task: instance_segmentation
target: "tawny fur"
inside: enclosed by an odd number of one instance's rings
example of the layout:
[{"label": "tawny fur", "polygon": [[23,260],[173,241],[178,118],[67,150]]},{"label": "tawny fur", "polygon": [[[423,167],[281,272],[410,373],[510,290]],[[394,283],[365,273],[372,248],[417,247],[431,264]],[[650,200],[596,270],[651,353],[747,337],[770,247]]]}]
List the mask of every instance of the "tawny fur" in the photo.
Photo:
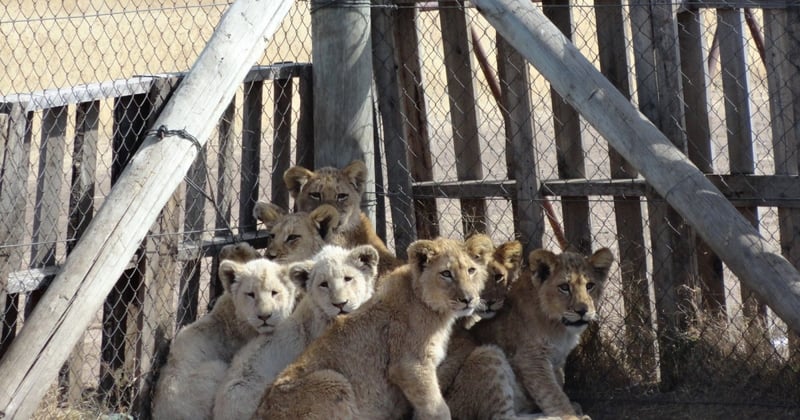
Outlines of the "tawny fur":
[{"label": "tawny fur", "polygon": [[305,295],[289,318],[280,324],[272,335],[259,336],[249,342],[235,357],[216,395],[214,410],[214,419],[249,419],[255,412],[261,397],[281,371],[299,356],[306,347],[325,330],[334,318],[352,312],[372,296],[377,272],[378,254],[372,246],[364,245],[349,250],[333,245],[327,245],[310,260],[293,264],[289,268],[290,277],[301,287],[306,289]]},{"label": "tawny fur", "polygon": [[479,297],[486,279],[485,268],[471,259],[462,242],[445,239],[415,241],[408,247],[409,263],[393,271],[370,301],[348,316],[337,318],[321,337],[312,343],[301,356],[281,373],[261,402],[255,418],[284,419],[324,419],[339,418],[398,419],[412,408],[417,419],[442,419],[450,417],[450,412],[441,394],[435,368],[444,358],[452,325],[457,317],[469,315],[479,303]]},{"label": "tawny fur", "polygon": [[517,414],[514,401],[517,384],[509,363],[502,350],[492,345],[480,345],[470,334],[468,329],[483,319],[491,319],[501,310],[510,288],[519,277],[521,267],[522,245],[517,241],[509,241],[495,248],[488,236],[479,233],[467,239],[466,244],[475,260],[487,266],[488,275],[487,284],[481,294],[481,308],[470,317],[463,318],[457,321],[450,342],[446,359],[439,367],[437,371],[443,393],[454,419],[511,419],[524,418]]},{"label": "tawny fur", "polygon": [[588,258],[576,253],[566,252],[559,255],[541,249],[533,251],[529,256],[529,268],[523,271],[521,278],[513,285],[506,302],[506,308],[493,319],[478,323],[471,330],[480,342],[496,344],[507,356],[528,402],[533,402],[547,416],[560,416],[566,419],[589,418],[585,416],[580,417],[563,390],[564,380],[563,371],[567,356],[578,343],[582,332],[596,316],[595,304],[601,297],[602,289],[613,261],[613,254],[604,247]]},{"label": "tawny fur", "polygon": [[332,241],[333,233],[339,222],[339,212],[331,205],[322,205],[309,212],[300,212],[290,213],[275,204],[260,201],[255,204],[254,211],[254,216],[265,225],[269,234],[269,242],[265,250],[265,257],[283,263],[288,263],[300,261],[310,258],[315,254],[327,243]]},{"label": "tawny fur", "polygon": [[300,166],[289,168],[284,175],[284,181],[291,195],[294,199],[298,211],[309,212],[323,204],[333,205],[339,212],[340,220],[330,243],[346,247],[368,244],[374,246],[380,257],[378,272],[380,276],[403,264],[386,246],[384,242],[377,234],[370,220],[360,209],[360,205],[367,177],[367,168],[363,161],[355,160],[342,169],[326,167],[313,171]]},{"label": "tawny fur", "polygon": [[[180,330],[172,342],[167,362],[160,372],[153,401],[153,419],[211,419],[214,394],[234,355],[245,343],[260,333],[266,334],[271,333],[275,325],[290,314],[295,302],[296,287],[287,279],[285,267],[264,259],[255,259],[243,264],[234,260],[224,260],[220,263],[219,274],[225,291],[217,300],[212,310],[200,319]],[[241,245],[246,252],[252,251],[252,247]],[[238,255],[241,250],[232,252]]]}]

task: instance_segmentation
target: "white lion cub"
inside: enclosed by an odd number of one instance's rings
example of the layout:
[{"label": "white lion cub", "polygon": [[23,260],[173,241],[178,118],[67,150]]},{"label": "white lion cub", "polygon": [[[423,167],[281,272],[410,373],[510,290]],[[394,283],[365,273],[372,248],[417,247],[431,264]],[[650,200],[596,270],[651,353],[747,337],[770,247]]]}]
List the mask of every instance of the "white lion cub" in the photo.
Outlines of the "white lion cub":
[{"label": "white lion cub", "polygon": [[297,288],[289,279],[286,267],[265,259],[255,259],[245,263],[225,259],[220,263],[219,275],[225,290],[209,313],[197,321],[179,331],[172,343],[166,365],[162,368],[156,387],[153,404],[153,419],[211,419],[214,394],[235,354],[249,341],[259,334],[270,334],[279,322],[291,314],[296,300]]},{"label": "white lion cub", "polygon": [[312,259],[290,265],[289,271],[291,279],[306,289],[306,293],[291,316],[269,336],[259,336],[247,344],[235,357],[216,395],[214,410],[214,419],[248,419],[255,413],[262,395],[281,371],[298,357],[311,341],[321,335],[335,317],[352,312],[372,296],[378,264],[378,252],[371,245],[363,245],[350,250],[334,245],[326,245]]}]

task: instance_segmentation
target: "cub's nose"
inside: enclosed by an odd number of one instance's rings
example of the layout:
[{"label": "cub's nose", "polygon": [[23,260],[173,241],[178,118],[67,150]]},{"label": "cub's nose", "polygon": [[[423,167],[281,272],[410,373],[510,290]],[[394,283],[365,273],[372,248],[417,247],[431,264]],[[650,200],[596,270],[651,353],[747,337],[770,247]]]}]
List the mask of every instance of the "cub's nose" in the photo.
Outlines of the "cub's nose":
[{"label": "cub's nose", "polygon": [[339,303],[332,303],[332,305],[340,309],[340,310],[344,309],[344,306],[348,303],[347,299],[346,301]]},{"label": "cub's nose", "polygon": [[472,297],[468,296],[466,296],[464,297],[460,298],[459,297],[458,302],[465,304],[466,306],[470,306],[476,299]]},{"label": "cub's nose", "polygon": [[577,309],[575,310],[576,314],[577,314],[582,317],[587,313],[587,309],[583,308],[579,309]]},{"label": "cub's nose", "polygon": [[263,315],[258,315],[258,318],[262,321],[266,322],[271,316],[271,314],[261,314]]}]

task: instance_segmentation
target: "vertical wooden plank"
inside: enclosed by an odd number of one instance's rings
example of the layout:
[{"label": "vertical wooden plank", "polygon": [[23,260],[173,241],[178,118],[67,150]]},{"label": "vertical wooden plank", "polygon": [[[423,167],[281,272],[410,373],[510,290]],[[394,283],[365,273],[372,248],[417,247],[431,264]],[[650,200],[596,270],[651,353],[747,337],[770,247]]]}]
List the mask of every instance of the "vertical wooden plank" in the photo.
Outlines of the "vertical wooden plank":
[{"label": "vertical wooden plank", "polygon": [[[679,29],[679,41],[684,94],[688,158],[704,173],[713,173],[710,125],[708,115],[708,102],[707,87],[709,83],[704,57],[705,52],[703,14],[700,9],[690,7],[677,14]],[[702,305],[704,310],[718,318],[726,316],[726,291],[724,283],[722,261],[699,236],[696,241],[699,279],[702,285]]]},{"label": "vertical wooden plank", "polygon": [[[100,101],[79,103],[76,107],[75,126],[75,137],[72,156],[72,167],[68,222],[66,234],[67,240],[66,246],[68,256],[92,220],[94,213],[94,196],[96,179]],[[67,363],[63,366],[59,375],[59,385],[61,389],[62,399],[70,405],[77,405],[82,399],[83,384],[81,380],[81,369],[85,366],[87,356],[80,343],[75,348],[70,355]],[[84,342],[80,338],[79,343]]]},{"label": "vertical wooden plank", "polygon": [[[743,34],[742,15],[741,9],[717,9],[718,34],[722,75],[728,145],[731,174],[753,174],[755,169],[749,101],[749,83]],[[743,313],[752,332],[763,336],[766,319],[766,305],[760,303],[758,299],[748,287],[742,284],[741,288]],[[758,211],[756,207],[737,207],[744,217],[758,229]]]},{"label": "vertical wooden plank", "polygon": [[[233,187],[235,174],[234,143],[234,120],[236,116],[236,98],[234,97],[220,119],[218,126],[219,144],[217,151],[217,167],[215,227],[215,236],[220,236],[220,232],[224,232],[224,236],[233,236],[231,225],[232,208],[235,191]],[[219,258],[215,254],[212,259],[212,274],[209,289],[209,302],[215,301],[217,297],[225,291],[217,275],[219,263]]]},{"label": "vertical wooden plank", "polygon": [[[145,274],[144,285],[138,289],[136,298],[142,307],[129,331],[129,339],[134,341],[135,352],[129,355],[126,361],[134,375],[132,390],[134,399],[133,404],[140,420],[149,419],[154,374],[162,361],[166,358],[169,347],[169,341],[174,335],[174,316],[176,312],[174,301],[176,284],[174,280],[177,275],[176,262],[180,225],[181,191],[179,187],[165,205],[151,229],[151,234],[145,241],[146,264],[143,270]],[[152,127],[165,105],[180,82],[180,78],[159,78],[153,84],[148,94],[148,101],[151,111],[147,118],[146,127]]]},{"label": "vertical wooden plank", "polygon": [[[133,259],[134,267],[124,271],[110,292],[103,306],[100,378],[98,389],[99,395],[112,407],[127,400],[125,380],[132,377],[125,374],[125,362],[131,350],[128,345],[129,324],[135,322],[135,318],[139,313],[141,304],[136,298],[144,284],[144,249],[140,247]],[[113,187],[145,137],[146,119],[150,114],[150,106],[147,93],[116,98],[114,105],[114,122],[113,126],[111,180]]]},{"label": "vertical wooden plank", "polygon": [[[582,148],[580,118],[576,110],[565,101],[555,90],[551,88],[551,97],[559,179],[568,179],[585,178],[584,152]],[[570,197],[561,197],[562,202],[564,231],[567,241],[574,250],[586,254],[591,254],[591,237],[589,205],[587,197],[576,196]],[[568,0],[542,0],[543,12],[568,39],[572,39],[572,18]]]},{"label": "vertical wooden plank", "polygon": [[[419,11],[414,7],[397,8],[394,24],[393,36],[397,51],[398,73],[401,102],[400,108],[404,118],[404,124],[407,142],[407,159],[412,182],[433,181],[432,163],[427,118],[427,111],[422,80],[422,70],[419,52],[419,42],[416,21]],[[439,236],[439,219],[436,200],[430,197],[413,197],[415,226],[418,239],[430,239]],[[406,242],[417,238],[401,238]],[[399,256],[400,246],[395,246]]]},{"label": "vertical wooden plank", "polygon": [[[650,305],[651,298],[647,276],[646,252],[641,201],[639,197],[613,196],[619,253],[619,263],[624,309],[626,353],[639,369],[637,373],[651,378],[657,371],[655,335],[653,329],[653,317]],[[601,72],[626,98],[631,99],[631,93],[627,55],[619,52],[627,50],[624,30],[623,7],[621,0],[595,0],[595,11],[596,21],[603,23],[597,25],[597,33],[599,60]],[[610,173],[612,178],[635,178],[639,173],[615,149],[609,148]]]},{"label": "vertical wooden plank", "polygon": [[[453,2],[439,3],[443,7],[439,10],[447,85],[455,158],[455,163],[458,180],[483,180],[483,172],[476,109],[471,58],[472,51],[465,13],[462,0],[456,1],[457,7],[453,7]],[[484,199],[460,199],[463,230],[465,236],[478,232],[487,232],[486,203]]]},{"label": "vertical wooden plank", "polygon": [[[376,83],[376,93],[378,97],[378,108],[382,122],[385,152],[387,164],[387,192],[389,197],[393,227],[395,250],[397,256],[402,259],[407,259],[406,249],[416,237],[416,229],[417,223],[415,219],[413,195],[411,188],[411,174],[409,170],[408,149],[406,130],[403,119],[403,102],[400,97],[400,76],[398,72],[400,63],[396,61],[396,40],[394,36],[397,10],[388,8],[377,8],[372,11],[373,67]],[[384,0],[380,4],[388,4]]]},{"label": "vertical wooden plank", "polygon": [[[686,329],[693,318],[690,310],[696,307],[691,295],[684,291],[693,289],[697,274],[697,264],[694,232],[682,218],[661,197],[649,196],[648,201],[649,223],[653,256],[653,278],[657,313],[661,380],[660,386],[665,390],[673,389],[679,382],[682,376],[680,369],[688,347],[684,338]],[[640,109],[680,151],[687,153],[687,142],[684,129],[685,124],[677,29],[673,3],[662,0],[634,0],[630,8],[639,104]]]},{"label": "vertical wooden plank", "polygon": [[[183,243],[199,246],[202,242],[202,234],[204,230],[205,208],[206,202],[204,194],[206,187],[206,156],[205,147],[192,164],[186,177],[186,184],[183,232]],[[192,322],[197,318],[202,257],[202,253],[198,253],[193,259],[183,262],[181,269],[179,301],[176,316],[177,327],[179,328]]]},{"label": "vertical wooden plank", "polygon": [[[66,134],[68,110],[66,106],[45,109],[42,114],[42,126],[41,143],[39,151],[39,160],[33,224],[33,239],[31,249],[31,268],[42,268],[55,265],[57,243],[59,236],[58,217],[62,208],[60,195],[64,177],[62,168],[65,154]],[[30,293],[26,302],[25,312],[26,316],[31,312],[47,288],[41,288]]]},{"label": "vertical wooden plank", "polygon": [[375,175],[373,141],[373,111],[372,94],[373,72],[372,67],[370,25],[371,8],[369,3],[361,0],[341,0],[334,2],[327,0],[311,0],[312,46],[312,60],[314,67],[314,108],[315,168],[327,166],[342,168],[356,159],[364,161],[367,168],[366,185],[362,208],[374,224],[374,202],[369,201],[375,194]]},{"label": "vertical wooden plank", "polygon": [[[5,215],[0,223],[0,244],[22,244],[25,233],[25,217],[29,196],[27,185],[31,140],[31,126],[33,114],[25,110],[25,103],[11,105],[6,131],[2,167],[0,175],[0,214]],[[0,329],[0,357],[4,354],[16,335],[19,299],[16,294],[6,295],[4,306],[0,308],[2,315]],[[0,254],[0,280],[4,289],[11,271],[23,261],[27,247],[19,245],[6,247]]]},{"label": "vertical wooden plank", "polygon": [[255,231],[257,222],[253,214],[254,203],[258,200],[259,185],[260,159],[263,107],[262,99],[263,95],[263,81],[246,82],[244,88],[242,141],[241,152],[241,181],[239,195],[239,228],[241,232]]},{"label": "vertical wooden plank", "polygon": [[500,80],[501,104],[505,111],[506,159],[509,179],[516,180],[516,199],[514,206],[515,231],[524,245],[524,255],[528,255],[533,250],[542,246],[542,238],[544,230],[544,222],[542,209],[538,203],[541,198],[538,191],[538,183],[535,157],[533,146],[533,111],[530,98],[530,80],[527,61],[498,34],[497,41],[497,54],[498,76]]},{"label": "vertical wooden plank", "polygon": [[287,210],[289,206],[289,195],[283,180],[283,174],[291,165],[291,137],[293,82],[292,78],[273,80],[274,119],[273,117],[274,131],[272,153],[271,200],[271,202]]},{"label": "vertical wooden plank", "polygon": [[313,77],[312,66],[308,65],[301,70],[298,79],[298,92],[300,100],[299,112],[297,126],[297,132],[295,164],[307,168],[314,168],[314,121],[313,112],[314,108],[313,101]]},{"label": "vertical wooden plank", "polygon": [[[800,8],[788,9],[764,9],[765,42],[767,75],[775,167],[775,173],[781,175],[800,175],[800,160],[797,155],[800,148],[800,127],[797,123],[800,119]],[[781,252],[795,267],[800,267],[800,210],[792,208],[778,208],[779,227]],[[789,340],[790,364],[795,368],[800,368],[800,336],[789,329]]]}]

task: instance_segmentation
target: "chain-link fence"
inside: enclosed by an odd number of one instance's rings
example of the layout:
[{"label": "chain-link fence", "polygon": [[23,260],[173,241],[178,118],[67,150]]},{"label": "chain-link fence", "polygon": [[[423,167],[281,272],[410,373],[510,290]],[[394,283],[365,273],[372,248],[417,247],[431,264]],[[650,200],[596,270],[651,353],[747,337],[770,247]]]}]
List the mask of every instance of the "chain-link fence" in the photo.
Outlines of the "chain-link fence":
[{"label": "chain-link fence", "polygon": [[[381,85],[375,86],[376,137],[383,184],[369,200],[379,203],[377,226],[391,247],[417,237],[461,237],[473,230],[485,230],[498,242],[518,237],[530,247],[561,248],[556,232],[562,228],[568,244],[583,252],[609,246],[618,258],[601,307],[602,321],[568,363],[567,390],[593,417],[705,417],[757,415],[788,418],[799,415],[800,341],[666,206],[594,129],[550,89],[549,83],[531,66],[523,62],[471,5],[455,1],[373,4],[373,17],[384,12],[387,20],[372,32],[373,50],[386,46],[392,59],[376,54],[373,70],[396,76],[407,156],[384,154],[386,110],[380,109]],[[39,2],[19,0],[0,6],[0,62],[5,70],[0,79],[0,162],[0,248],[1,353],[7,348],[117,179],[171,89],[200,53],[229,3],[208,1]],[[800,258],[796,229],[800,80],[799,2],[764,4],[759,9],[729,8],[735,3],[571,2],[546,1],[537,5],[600,71],[708,175],[774,247],[797,265]],[[253,199],[286,200],[275,193],[286,165],[310,162],[303,143],[308,141],[311,44],[311,4],[297,1],[250,75],[184,182],[164,211],[60,373],[37,416],[93,416],[117,412],[139,415],[146,405],[149,376],[163,338],[205,313],[220,289],[215,280],[216,253],[223,244],[243,239],[264,246],[250,213]],[[412,199],[386,186],[399,164],[413,181],[414,223],[392,223],[392,205]],[[544,225],[547,206],[551,204],[559,225]],[[532,179],[535,194],[521,196]]]}]

